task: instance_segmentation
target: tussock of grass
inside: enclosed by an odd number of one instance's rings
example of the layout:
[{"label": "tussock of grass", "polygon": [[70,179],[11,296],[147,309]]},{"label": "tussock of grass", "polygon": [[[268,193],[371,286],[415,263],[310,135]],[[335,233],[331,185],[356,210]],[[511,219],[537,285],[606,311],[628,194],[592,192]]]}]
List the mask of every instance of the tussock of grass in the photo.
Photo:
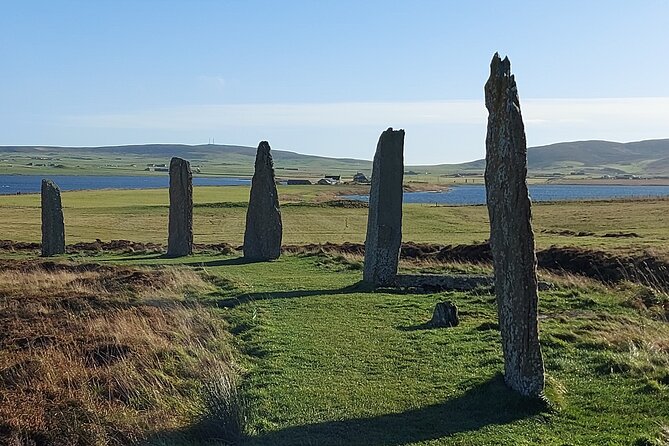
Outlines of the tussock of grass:
[{"label": "tussock of grass", "polygon": [[227,332],[209,310],[184,299],[188,294],[206,292],[211,287],[192,271],[177,269],[154,270],[51,263],[5,262],[0,267],[0,323],[4,328],[0,341],[0,438],[7,444],[77,444],[81,445],[126,444],[169,430],[181,428],[212,414],[209,407],[216,398],[225,398],[227,394],[210,395],[206,382],[232,381],[235,373]]},{"label": "tussock of grass", "polygon": [[195,431],[200,440],[207,441],[218,441],[227,444],[238,444],[242,440],[247,419],[248,405],[240,390],[240,383],[236,380],[235,375],[229,373],[225,370],[221,370],[221,373],[216,374],[215,379],[211,379],[205,383],[204,392],[204,410]]},{"label": "tussock of grass", "polygon": [[343,254],[327,253],[323,253],[321,254],[303,254],[309,256],[314,256],[316,259],[316,264],[322,267],[327,268],[333,271],[351,270],[354,271],[358,270],[361,271],[364,266],[364,257],[355,254],[341,253]]},{"label": "tussock of grass", "polygon": [[632,283],[628,283],[623,290],[628,296],[624,304],[643,312],[658,320],[669,321],[669,294],[648,286]]},{"label": "tussock of grass", "polygon": [[602,374],[615,373],[621,373],[633,376],[643,376],[652,380],[664,380],[668,374],[669,366],[669,328],[666,323],[652,323],[640,324],[636,321],[622,319],[608,324],[594,333],[598,336],[609,349],[602,364],[598,367],[597,371]]}]

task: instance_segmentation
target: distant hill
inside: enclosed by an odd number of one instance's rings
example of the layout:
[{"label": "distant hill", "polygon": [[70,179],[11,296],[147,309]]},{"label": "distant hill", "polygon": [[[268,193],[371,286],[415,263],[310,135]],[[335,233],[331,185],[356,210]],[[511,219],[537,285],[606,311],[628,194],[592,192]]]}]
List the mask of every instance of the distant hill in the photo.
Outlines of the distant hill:
[{"label": "distant hill", "polygon": [[562,166],[570,163],[581,167],[599,168],[616,164],[622,170],[626,170],[625,166],[629,166],[629,169],[642,171],[656,163],[661,162],[656,166],[661,166],[663,159],[665,167],[669,158],[669,139],[663,139],[626,143],[619,143],[604,141],[588,141],[560,143],[545,146],[535,147],[528,151],[528,163],[532,169],[549,169],[557,165]]},{"label": "distant hill", "polygon": [[[0,146],[0,173],[42,173],[57,168],[62,174],[132,174],[146,171],[149,164],[169,162],[169,157],[176,156],[186,158],[203,174],[216,175],[252,175],[256,148],[234,145],[214,145],[149,144],[99,147],[9,146]],[[657,176],[669,176],[669,139],[624,143],[594,140],[559,143],[527,149],[530,174],[566,174],[574,172],[590,175],[606,175],[627,174]],[[350,176],[359,171],[369,175],[372,161],[346,158],[332,158],[302,154],[281,150],[272,150],[278,177],[314,177],[330,174]],[[407,170],[435,175],[458,173],[481,173],[485,167],[485,160],[481,159],[467,163],[426,166],[407,166]]]},{"label": "distant hill", "polygon": [[[528,148],[528,169],[534,173],[568,173],[572,171],[583,171],[589,174],[620,174],[624,173],[640,175],[669,175],[669,139],[662,139],[625,143],[593,140],[587,141],[566,142]],[[449,171],[476,172],[485,169],[485,160],[481,159],[467,163],[435,166],[431,170],[437,170],[441,169]]]},{"label": "distant hill", "polygon": [[[142,145],[133,145],[86,147],[32,146],[0,146],[0,153],[15,153],[58,156],[63,155],[78,155],[82,154],[103,156],[108,155],[132,155],[147,158],[169,158],[175,156],[191,159],[210,159],[215,160],[222,157],[228,157],[238,155],[244,157],[255,157],[256,148],[246,146],[205,144],[207,145],[159,144],[146,144]],[[294,152],[279,150],[272,150],[273,158],[277,160],[295,160],[310,161],[327,160],[350,164],[369,163],[369,161],[345,158],[334,158],[300,154]]]},{"label": "distant hill", "polygon": [[[58,173],[67,174],[102,174],[106,175],[140,173],[149,169],[149,165],[169,163],[169,159],[174,156],[185,158],[202,174],[217,175],[252,175],[257,148],[234,145],[215,145],[148,144],[134,145],[90,147],[22,146],[0,146],[0,173],[35,173],[52,172],[54,168],[59,168]],[[279,150],[272,150],[278,177],[310,177],[334,174],[351,176],[359,171],[368,172],[372,169],[370,161],[345,158],[332,158],[299,154],[294,152]]]}]

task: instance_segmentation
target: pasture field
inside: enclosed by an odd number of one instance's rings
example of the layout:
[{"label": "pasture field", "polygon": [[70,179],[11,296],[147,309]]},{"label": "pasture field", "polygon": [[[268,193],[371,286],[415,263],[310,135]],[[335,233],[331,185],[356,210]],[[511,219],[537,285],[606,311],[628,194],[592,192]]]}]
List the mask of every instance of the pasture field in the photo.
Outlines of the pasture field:
[{"label": "pasture field", "polygon": [[[538,249],[553,245],[584,247],[622,252],[638,252],[649,250],[657,255],[669,256],[669,199],[657,199],[580,202],[538,203],[533,206],[534,227]],[[68,243],[83,241],[122,239],[144,242],[165,243],[167,236],[168,196],[166,188],[143,190],[111,190],[66,192],[62,194],[66,225],[66,239]],[[284,226],[284,244],[363,242],[365,237],[367,209],[360,207],[352,208],[338,205],[337,195],[364,192],[364,186],[337,186],[279,186]],[[488,218],[485,206],[438,206],[422,204],[405,204],[403,221],[403,240],[420,243],[461,244],[485,241],[488,236]],[[195,241],[201,243],[228,243],[237,246],[242,244],[249,188],[245,186],[194,187],[194,223]],[[18,241],[40,241],[40,207],[38,194],[0,196],[0,238]]]},{"label": "pasture field", "polygon": [[[27,323],[23,337],[14,332],[0,343],[0,435],[17,434],[20,425],[25,438],[37,438],[55,420],[75,427],[58,433],[85,445],[129,443],[157,445],[530,445],[661,445],[669,442],[669,298],[666,291],[623,281],[605,284],[590,278],[540,270],[540,278],[552,286],[540,292],[540,330],[547,377],[545,400],[526,400],[505,389],[501,375],[503,368],[494,294],[484,288],[466,292],[372,289],[361,284],[362,257],[353,254],[314,252],[286,254],[272,263],[247,263],[235,252],[226,254],[200,253],[187,258],[167,259],[155,252],[77,252],[54,259],[57,264],[71,265],[53,288],[54,266],[44,265],[46,280],[37,274],[20,276],[30,263],[39,264],[35,251],[2,252],[3,274],[18,274],[2,281],[0,315],[13,324]],[[614,254],[646,251],[669,257],[669,200],[652,200],[537,204],[533,208],[538,248],[554,245],[597,248]],[[102,238],[164,243],[166,238],[167,190],[63,192],[68,243]],[[341,207],[330,187],[281,187],[285,244],[363,241],[367,208]],[[485,206],[446,206],[404,205],[404,241],[446,244],[481,242],[487,238],[487,214]],[[241,245],[248,187],[208,187],[195,189],[195,241]],[[39,241],[39,195],[0,196],[0,239]],[[489,265],[412,260],[401,261],[402,271],[456,274],[490,272]],[[425,326],[437,301],[450,300],[459,307],[461,324],[450,329],[429,329]],[[38,412],[42,425],[30,425],[37,415],[9,418],[12,407],[29,407],[44,397],[55,410]],[[111,346],[126,359],[87,363],[90,352]],[[69,376],[59,377],[52,358],[67,358]],[[16,376],[26,365],[49,374]],[[79,334],[89,317],[95,322],[84,340]],[[74,275],[79,264],[84,278]],[[76,336],[62,334],[74,328]]]}]

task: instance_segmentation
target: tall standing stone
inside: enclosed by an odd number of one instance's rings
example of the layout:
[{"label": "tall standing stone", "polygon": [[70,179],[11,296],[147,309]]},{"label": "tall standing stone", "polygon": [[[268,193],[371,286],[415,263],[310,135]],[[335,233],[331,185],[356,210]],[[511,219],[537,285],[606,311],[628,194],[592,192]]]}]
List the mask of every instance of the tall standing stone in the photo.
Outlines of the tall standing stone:
[{"label": "tall standing stone", "polygon": [[509,387],[526,396],[539,396],[544,388],[544,366],[539,342],[537,313],[538,301],[535,246],[531,220],[531,207],[526,180],[527,170],[527,154],[526,141],[517,88],[508,58],[501,60],[497,52],[492,59],[490,77],[485,86],[485,103],[489,113],[486,142],[486,166],[485,175],[487,202],[490,221],[490,239],[495,275],[495,288],[505,367],[505,381]]},{"label": "tall standing stone", "polygon": [[60,190],[58,186],[52,181],[47,179],[43,179],[41,185],[41,223],[42,237],[41,252],[42,256],[51,256],[65,253],[65,242],[64,221]]},{"label": "tall standing stone", "polygon": [[169,192],[170,203],[169,210],[168,237],[168,245],[167,256],[174,257],[186,256],[192,254],[193,244],[193,200],[192,173],[189,162],[181,158],[173,157],[170,163],[169,173],[170,177]]},{"label": "tall standing stone", "polygon": [[381,134],[374,157],[372,175],[365,249],[363,280],[374,285],[386,285],[391,284],[397,275],[402,234],[403,166],[404,130],[394,130],[390,128]]},{"label": "tall standing stone", "polygon": [[243,250],[245,258],[256,261],[266,261],[276,259],[280,256],[282,237],[282,222],[272,158],[270,151],[270,146],[267,141],[261,141],[258,147],[255,163],[255,169],[252,181],[249,204],[247,211]]}]

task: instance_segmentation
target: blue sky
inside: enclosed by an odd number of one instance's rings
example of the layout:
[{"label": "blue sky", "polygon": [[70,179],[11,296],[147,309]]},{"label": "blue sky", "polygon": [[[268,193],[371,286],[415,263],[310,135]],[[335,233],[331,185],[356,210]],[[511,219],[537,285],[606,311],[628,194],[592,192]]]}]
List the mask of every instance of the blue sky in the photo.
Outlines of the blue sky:
[{"label": "blue sky", "polygon": [[487,113],[483,105],[483,89],[493,52],[509,56],[517,79],[529,145],[581,139],[634,140],[669,137],[669,26],[669,1],[570,0],[556,2],[532,1],[269,1],[137,0],[55,1],[5,0],[0,3],[0,57],[3,65],[0,86],[0,145],[96,145],[158,143],[224,143],[256,146],[259,140],[268,139],[273,148],[331,156],[371,158],[380,132],[390,126],[406,129],[405,159],[410,164],[459,162],[483,157]]}]

